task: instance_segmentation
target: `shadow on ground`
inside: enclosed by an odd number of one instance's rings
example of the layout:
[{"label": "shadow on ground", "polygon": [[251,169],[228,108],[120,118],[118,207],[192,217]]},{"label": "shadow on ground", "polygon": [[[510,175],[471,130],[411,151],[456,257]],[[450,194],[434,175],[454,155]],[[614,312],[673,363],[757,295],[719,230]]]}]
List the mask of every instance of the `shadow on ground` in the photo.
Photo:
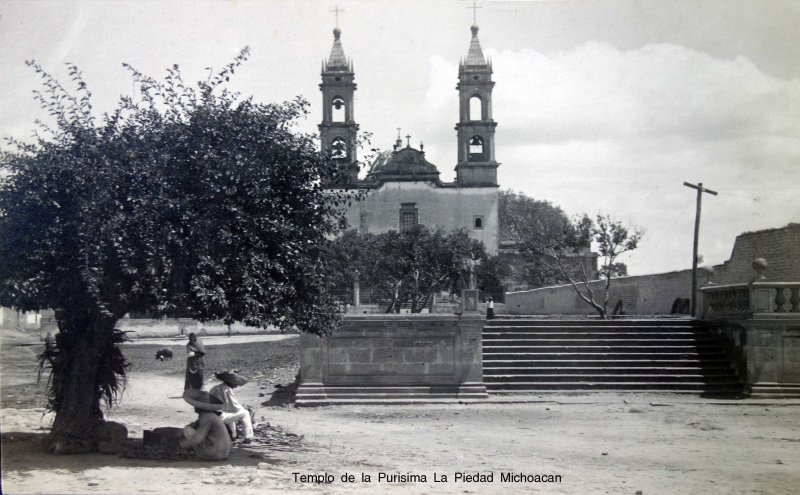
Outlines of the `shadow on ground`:
[{"label": "shadow on ground", "polygon": [[47,433],[5,432],[0,435],[2,447],[3,472],[16,471],[22,473],[39,470],[62,470],[74,473],[79,473],[99,467],[125,467],[129,468],[152,467],[184,468],[195,470],[203,466],[228,465],[244,467],[251,466],[255,467],[262,462],[277,463],[270,455],[269,449],[246,447],[234,447],[228,459],[221,461],[212,461],[195,459],[174,461],[127,458],[120,455],[93,454],[61,455],[44,453],[44,446]]}]

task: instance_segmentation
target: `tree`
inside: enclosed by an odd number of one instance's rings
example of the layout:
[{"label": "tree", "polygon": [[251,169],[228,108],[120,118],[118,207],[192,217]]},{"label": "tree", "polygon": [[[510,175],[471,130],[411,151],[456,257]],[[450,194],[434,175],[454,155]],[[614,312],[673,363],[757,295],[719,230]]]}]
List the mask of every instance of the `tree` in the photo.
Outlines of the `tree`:
[{"label": "tree", "polygon": [[424,226],[416,226],[411,229],[401,232],[393,230],[378,234],[359,234],[354,231],[349,232],[334,241],[333,256],[336,260],[331,263],[337,267],[338,278],[347,279],[349,273],[358,270],[360,280],[367,284],[383,298],[389,301],[387,312],[399,312],[402,306],[409,305],[411,312],[417,313],[429,306],[435,293],[445,290],[455,290],[465,285],[472,262],[488,259],[481,243],[470,238],[466,231],[460,230],[448,233],[439,228],[431,229]]},{"label": "tree", "polygon": [[[607,317],[611,282],[614,276],[627,269],[624,264],[615,261],[622,254],[636,249],[643,234],[638,230],[632,230],[607,214],[597,215],[594,221],[586,215],[577,218],[565,230],[559,242],[547,246],[544,251],[548,258],[554,260],[555,266],[573,287],[581,299],[594,308],[602,319]],[[582,260],[592,240],[603,262],[600,272],[600,278],[605,281],[602,299],[597,300],[589,282],[586,265]],[[579,259],[579,263],[570,263],[570,260]]]},{"label": "tree", "polygon": [[307,103],[301,99],[281,104],[260,104],[225,89],[225,84],[248,55],[246,48],[234,61],[206,80],[186,86],[176,65],[159,82],[127,66],[138,88],[137,98],[123,96],[115,111],[98,120],[92,113],[91,95],[76,66],[68,68],[76,88],[74,95],[38,65],[28,62],[43,80],[44,89],[35,96],[54,119],[54,128],[43,127],[34,144],[16,143],[16,151],[3,154],[0,190],[0,303],[23,310],[54,309],[59,331],[53,357],[49,407],[56,412],[48,449],[61,452],[92,451],[102,422],[101,400],[113,404],[124,383],[127,364],[118,345],[125,337],[116,327],[118,320],[131,311],[177,312],[205,320],[239,321],[252,326],[275,325],[323,335],[337,325],[339,317],[324,259],[326,238],[336,233],[339,209],[348,199],[346,191],[324,191],[320,178],[336,174],[333,162],[317,151],[313,138],[293,131],[295,121],[307,113]]},{"label": "tree", "polygon": [[[527,263],[523,277],[529,284],[535,287],[565,283],[572,284],[581,299],[598,311],[601,318],[606,318],[611,281],[616,276],[627,275],[626,265],[617,261],[619,255],[636,249],[643,234],[639,229],[632,230],[608,215],[597,215],[595,221],[586,215],[578,217],[571,221],[561,209],[548,202],[535,200],[520,193],[501,191],[499,199],[500,238],[514,241],[520,254]],[[592,254],[592,242],[603,262],[598,275],[606,282],[602,299],[598,301],[589,283],[594,277],[587,260]]]},{"label": "tree", "polygon": [[561,243],[565,231],[571,223],[566,214],[558,207],[549,202],[533,199],[524,194],[511,191],[500,191],[498,211],[500,240],[512,241],[523,259],[524,263],[516,263],[514,277],[517,282],[533,288],[568,282],[551,261],[544,259],[548,247]]}]

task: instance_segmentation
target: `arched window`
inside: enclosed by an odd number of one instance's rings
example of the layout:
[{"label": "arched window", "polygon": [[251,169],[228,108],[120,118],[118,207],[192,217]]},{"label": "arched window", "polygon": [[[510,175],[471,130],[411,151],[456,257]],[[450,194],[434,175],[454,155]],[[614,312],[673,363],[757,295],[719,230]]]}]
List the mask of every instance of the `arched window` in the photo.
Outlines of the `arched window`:
[{"label": "arched window", "polygon": [[479,136],[473,136],[469,142],[469,161],[480,161],[484,160],[484,143],[483,139]]},{"label": "arched window", "polygon": [[346,104],[344,99],[339,96],[335,96],[332,101],[332,122],[344,122],[346,118]]},{"label": "arched window", "polygon": [[345,140],[341,137],[337,137],[332,141],[331,148],[331,154],[332,158],[337,159],[347,159],[347,145]]},{"label": "arched window", "polygon": [[469,119],[473,121],[481,120],[483,119],[482,110],[482,102],[481,98],[477,95],[473,95],[470,99],[469,114]]},{"label": "arched window", "polygon": [[475,230],[482,230],[483,228],[483,217],[481,216],[475,216],[474,219],[474,224],[473,226]]}]

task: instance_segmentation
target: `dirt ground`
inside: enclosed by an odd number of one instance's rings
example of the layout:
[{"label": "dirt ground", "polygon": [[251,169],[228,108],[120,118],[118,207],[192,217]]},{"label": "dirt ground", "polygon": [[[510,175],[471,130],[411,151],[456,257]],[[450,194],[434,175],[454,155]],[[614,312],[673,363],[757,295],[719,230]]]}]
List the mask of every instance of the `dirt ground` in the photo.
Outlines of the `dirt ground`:
[{"label": "dirt ground", "polygon": [[[153,494],[386,493],[445,494],[453,493],[652,494],[800,494],[800,401],[723,401],[676,395],[611,394],[495,397],[483,404],[468,404],[295,408],[280,395],[270,396],[276,384],[289,385],[296,371],[296,337],[272,336],[269,341],[206,344],[217,356],[216,364],[225,366],[239,359],[253,380],[237,392],[242,401],[259,406],[259,418],[276,429],[303,436],[298,446],[236,447],[225,462],[138,460],[106,455],[57,456],[44,454],[38,447],[52,417],[43,413],[43,390],[18,370],[31,350],[23,346],[2,346],[2,493],[91,494],[96,493]],[[122,403],[110,413],[109,418],[126,424],[132,437],[142,437],[142,430],[164,426],[182,426],[194,420],[195,414],[179,397],[183,384],[181,352],[172,362],[156,362],[151,355],[162,346],[157,342],[127,346],[125,352],[134,364]],[[455,480],[457,474],[492,476],[491,481]],[[501,480],[504,473],[532,475],[518,482]],[[554,482],[537,481],[534,475],[551,476]],[[309,475],[332,475],[331,483]],[[381,472],[400,481],[378,480]]]}]

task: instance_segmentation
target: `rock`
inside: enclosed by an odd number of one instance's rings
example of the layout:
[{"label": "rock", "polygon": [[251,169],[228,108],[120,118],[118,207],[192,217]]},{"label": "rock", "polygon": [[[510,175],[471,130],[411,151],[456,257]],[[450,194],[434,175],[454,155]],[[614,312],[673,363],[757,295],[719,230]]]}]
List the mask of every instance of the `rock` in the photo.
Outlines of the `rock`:
[{"label": "rock", "polygon": [[96,486],[100,485],[100,483],[96,481],[91,481],[86,484],[89,486]]},{"label": "rock", "polygon": [[163,427],[150,430],[144,430],[143,435],[143,444],[149,446],[168,447],[177,446],[182,434],[183,429],[175,427]]},{"label": "rock", "polygon": [[97,443],[97,450],[102,454],[122,454],[128,447],[128,428],[121,423],[117,423],[113,421],[104,421],[94,430],[93,435],[94,439]]},{"label": "rock", "polygon": [[606,456],[608,455],[608,452],[602,452],[601,455]]}]

